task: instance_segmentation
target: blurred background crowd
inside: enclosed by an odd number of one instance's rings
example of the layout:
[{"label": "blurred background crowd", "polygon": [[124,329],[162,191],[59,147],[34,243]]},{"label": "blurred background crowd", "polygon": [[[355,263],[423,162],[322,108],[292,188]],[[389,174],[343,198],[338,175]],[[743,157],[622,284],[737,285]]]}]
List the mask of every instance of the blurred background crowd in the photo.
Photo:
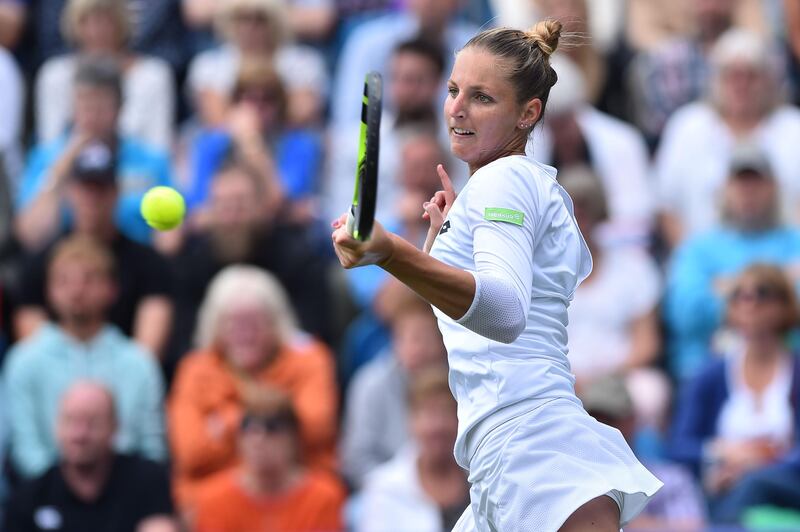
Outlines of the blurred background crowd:
[{"label": "blurred background crowd", "polygon": [[[0,496],[3,531],[291,531],[436,532],[449,530],[469,502],[468,480],[451,455],[458,421],[447,383],[445,350],[430,307],[375,267],[343,272],[331,251],[329,223],[349,206],[355,171],[362,85],[366,71],[379,70],[385,81],[378,216],[383,225],[420,244],[427,232],[421,206],[439,187],[438,162],[463,186],[467,169],[449,156],[441,104],[454,54],[479,28],[502,24],[522,28],[550,16],[566,24],[565,45],[552,59],[560,81],[552,90],[545,121],[532,133],[528,154],[558,169],[558,179],[574,198],[576,216],[595,258],[594,271],[576,293],[570,310],[569,355],[579,395],[589,413],[620,430],[665,486],[630,530],[800,529],[800,305],[800,1],[776,0],[0,0]],[[174,185],[187,199],[188,218],[181,228],[155,235],[138,213],[142,194],[154,185]]]}]

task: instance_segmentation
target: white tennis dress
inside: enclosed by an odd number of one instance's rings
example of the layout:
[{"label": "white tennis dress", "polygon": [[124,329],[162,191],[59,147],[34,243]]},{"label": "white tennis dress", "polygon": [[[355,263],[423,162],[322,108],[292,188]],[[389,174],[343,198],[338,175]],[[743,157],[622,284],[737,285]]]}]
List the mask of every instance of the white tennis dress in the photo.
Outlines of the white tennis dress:
[{"label": "white tennis dress", "polygon": [[578,284],[592,271],[591,256],[575,221],[570,197],[555,180],[555,170],[523,155],[503,157],[479,169],[468,182],[453,205],[430,253],[444,262],[474,274],[477,286],[475,298],[467,314],[456,322],[434,308],[447,350],[450,369],[450,386],[458,404],[459,431],[455,447],[456,461],[470,472],[471,504],[453,530],[556,532],[580,505],[607,493],[621,506],[621,526],[636,516],[662,484],[638,462],[619,431],[598,422],[587,414],[574,393],[574,381],[567,358],[567,309]]}]

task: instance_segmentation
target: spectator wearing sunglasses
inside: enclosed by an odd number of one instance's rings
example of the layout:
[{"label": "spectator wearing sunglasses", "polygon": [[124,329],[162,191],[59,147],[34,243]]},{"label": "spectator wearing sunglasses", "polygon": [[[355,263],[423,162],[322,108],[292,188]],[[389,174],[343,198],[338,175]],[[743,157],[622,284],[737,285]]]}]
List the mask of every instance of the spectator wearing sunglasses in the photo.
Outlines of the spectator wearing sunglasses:
[{"label": "spectator wearing sunglasses", "polygon": [[748,266],[756,262],[766,262],[782,266],[797,285],[800,260],[800,229],[784,224],[779,205],[782,188],[774,178],[772,168],[763,152],[752,144],[738,146],[729,164],[729,176],[720,197],[722,222],[716,228],[687,239],[675,252],[667,273],[664,310],[667,327],[668,355],[670,369],[679,380],[690,379],[707,362],[707,355],[724,335],[720,335],[726,302],[737,275]]},{"label": "spectator wearing sunglasses", "polygon": [[345,495],[344,487],[330,474],[309,472],[302,467],[300,460],[299,422],[287,397],[264,388],[249,390],[238,431],[238,445],[242,460],[241,466],[222,473],[207,482],[199,491],[195,524],[197,532],[227,530],[302,531],[335,531],[343,529],[341,516]]},{"label": "spectator wearing sunglasses", "polygon": [[692,468],[700,476],[709,499],[712,518],[718,517],[729,496],[746,474],[753,473],[782,459],[798,444],[800,421],[800,360],[787,349],[787,336],[797,325],[800,312],[794,291],[789,280],[779,267],[765,264],[754,264],[744,270],[736,280],[727,302],[727,320],[736,337],[721,358],[713,361],[686,386],[677,408],[671,445],[672,457]]}]

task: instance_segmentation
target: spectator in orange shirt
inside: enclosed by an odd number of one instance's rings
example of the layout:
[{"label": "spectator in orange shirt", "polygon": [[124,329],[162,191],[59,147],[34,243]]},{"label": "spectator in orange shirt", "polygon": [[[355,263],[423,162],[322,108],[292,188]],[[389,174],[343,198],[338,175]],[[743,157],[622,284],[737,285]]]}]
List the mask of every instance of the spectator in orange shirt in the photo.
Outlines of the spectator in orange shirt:
[{"label": "spectator in orange shirt", "polygon": [[235,265],[222,270],[211,283],[199,314],[196,343],[201,349],[185,357],[178,368],[168,406],[170,441],[174,463],[174,486],[176,500],[183,511],[190,510],[197,485],[214,473],[238,464],[237,437],[248,390],[268,390],[274,394],[287,396],[297,414],[301,447],[300,461],[312,468],[333,469],[338,400],[332,355],[325,346],[302,333],[295,326],[294,314],[278,281],[265,271],[251,266]]},{"label": "spectator in orange shirt", "polygon": [[242,462],[241,466],[216,476],[199,489],[194,522],[196,532],[218,532],[250,530],[265,532],[330,532],[343,530],[342,511],[346,492],[339,481],[326,473],[308,471],[300,464],[298,452],[300,447],[298,420],[287,397],[263,388],[249,394],[245,402],[245,411],[238,429],[238,441]]}]

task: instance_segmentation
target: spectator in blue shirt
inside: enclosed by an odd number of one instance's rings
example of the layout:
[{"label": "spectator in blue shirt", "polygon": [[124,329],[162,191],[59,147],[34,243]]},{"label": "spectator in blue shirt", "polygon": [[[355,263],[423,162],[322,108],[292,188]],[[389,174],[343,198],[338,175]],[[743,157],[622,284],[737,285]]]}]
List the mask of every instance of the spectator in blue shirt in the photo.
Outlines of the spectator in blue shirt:
[{"label": "spectator in blue shirt", "polygon": [[760,260],[782,265],[796,281],[800,262],[800,230],[782,224],[778,204],[780,191],[765,156],[752,146],[740,146],[730,163],[729,176],[722,196],[723,222],[719,227],[689,239],[676,249],[667,274],[667,283],[664,309],[668,330],[670,368],[679,379],[691,377],[705,362],[715,334],[722,321],[726,298],[730,293],[733,279],[747,266]]},{"label": "spectator in blue shirt", "polygon": [[284,209],[282,219],[304,224],[310,222],[315,212],[311,199],[318,187],[317,179],[322,163],[322,146],[319,137],[308,130],[286,128],[287,92],[278,74],[268,63],[243,59],[234,91],[232,104],[223,127],[205,129],[198,134],[191,149],[190,160],[190,180],[186,192],[187,206],[190,212],[206,206],[213,178],[226,160],[233,158],[243,161],[259,174],[263,183],[266,213]]},{"label": "spectator in blue shirt", "polygon": [[118,120],[122,104],[121,76],[115,62],[107,58],[85,58],[77,68],[74,83],[74,111],[72,131],[68,135],[50,143],[34,146],[22,178],[17,198],[18,220],[16,232],[21,243],[27,248],[33,250],[41,248],[69,223],[68,211],[63,208],[63,189],[76,157],[89,143],[101,141],[115,146],[120,192],[116,215],[116,224],[125,235],[140,242],[150,242],[151,230],[139,212],[141,198],[148,189],[157,185],[171,185],[170,162],[167,153],[143,144],[134,138],[117,134]]},{"label": "spectator in blue shirt", "polygon": [[117,402],[118,430],[116,438],[117,451],[142,454],[146,458],[161,460],[166,458],[162,404],[164,390],[161,373],[155,357],[107,322],[107,313],[115,297],[116,285],[113,278],[114,260],[109,250],[87,236],[74,236],[64,240],[55,249],[49,265],[47,284],[49,298],[58,320],[41,326],[35,334],[12,347],[6,358],[3,375],[9,407],[11,434],[11,458],[16,470],[25,477],[37,476],[49,468],[59,455],[54,429],[62,395],[77,381],[89,379],[104,383],[113,393]]}]

